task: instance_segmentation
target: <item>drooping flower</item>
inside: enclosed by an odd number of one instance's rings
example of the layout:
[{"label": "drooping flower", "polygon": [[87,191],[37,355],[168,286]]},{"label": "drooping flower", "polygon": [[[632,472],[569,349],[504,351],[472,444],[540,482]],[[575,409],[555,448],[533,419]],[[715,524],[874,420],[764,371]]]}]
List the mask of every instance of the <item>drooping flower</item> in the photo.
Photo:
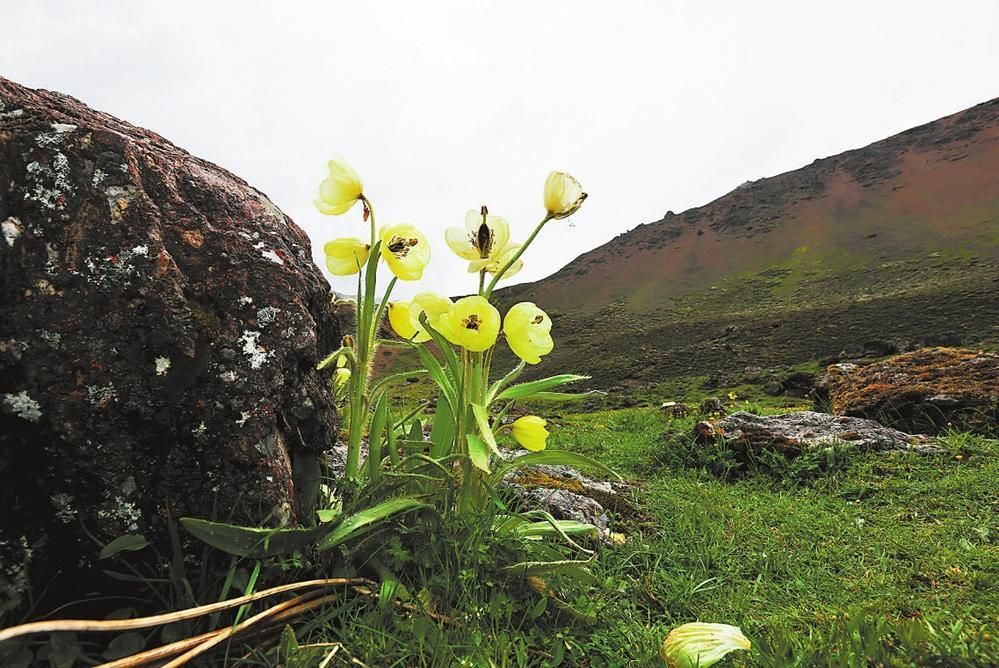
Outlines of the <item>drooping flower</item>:
[{"label": "drooping flower", "polygon": [[320,183],[319,198],[314,201],[316,208],[325,215],[340,215],[347,212],[363,195],[363,187],[360,177],[342,158],[336,157],[328,162],[329,176]]},{"label": "drooping flower", "polygon": [[349,382],[351,375],[350,369],[346,368],[337,368],[334,373],[333,381],[334,389],[338,391],[343,389]]},{"label": "drooping flower", "polygon": [[578,210],[587,196],[583,191],[577,180],[570,175],[562,172],[554,171],[547,176],[544,188],[544,205],[550,217],[556,219],[560,219],[570,216]]},{"label": "drooping flower", "polygon": [[501,320],[499,312],[483,297],[475,295],[461,298],[447,311],[441,314],[439,320],[439,330],[450,342],[473,352],[482,352],[493,346],[498,336]]},{"label": "drooping flower", "polygon": [[413,225],[403,223],[383,226],[378,233],[382,242],[381,249],[381,255],[386,261],[391,272],[401,280],[411,281],[420,279],[430,259],[430,246],[425,236]]},{"label": "drooping flower", "polygon": [[431,338],[420,320],[421,315],[425,314],[430,327],[438,331],[441,330],[440,320],[441,316],[452,308],[454,302],[449,298],[431,291],[425,291],[414,296],[409,308],[409,317],[411,325],[415,328],[417,335],[413,342],[424,342]]},{"label": "drooping flower", "polygon": [[733,650],[750,650],[751,644],[738,627],[724,624],[704,623],[697,622],[685,624],[672,630],[666,639],[659,654],[670,668],[709,668]]},{"label": "drooping flower", "polygon": [[552,323],[548,315],[532,302],[521,302],[510,308],[504,320],[503,330],[508,344],[512,351],[525,362],[531,364],[538,364],[541,360],[541,356],[546,355],[552,351],[554,343],[550,334]]},{"label": "drooping flower", "polygon": [[519,418],[512,423],[512,432],[514,437],[519,444],[526,449],[534,452],[538,452],[544,450],[546,446],[546,440],[549,434],[546,428],[547,421],[538,416],[528,415]]},{"label": "drooping flower", "polygon": [[331,274],[341,276],[356,274],[367,260],[370,252],[370,246],[357,238],[339,238],[327,242],[324,246],[324,251],[326,258],[326,267]]},{"label": "drooping flower", "polygon": [[388,306],[388,320],[394,332],[401,338],[405,340],[413,340],[419,331],[413,325],[410,319],[410,310],[411,302],[390,302]]}]

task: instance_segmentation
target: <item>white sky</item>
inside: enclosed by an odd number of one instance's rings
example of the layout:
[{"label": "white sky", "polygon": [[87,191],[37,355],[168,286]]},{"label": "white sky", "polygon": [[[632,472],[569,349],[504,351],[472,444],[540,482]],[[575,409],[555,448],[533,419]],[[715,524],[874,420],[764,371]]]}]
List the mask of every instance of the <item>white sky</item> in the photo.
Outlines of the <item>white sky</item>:
[{"label": "white sky", "polygon": [[[442,241],[445,227],[462,224],[465,211],[484,203],[511,222],[514,238],[525,238],[541,215],[542,181],[552,168],[574,173],[591,196],[571,225],[553,222],[525,256],[527,267],[515,280],[537,280],[621,232],[713,199],[747,180],[774,175],[929,121],[999,95],[999,2],[809,1],[769,2],[453,1],[445,2],[52,1],[0,0],[0,74],[26,85],[58,90],[164,136],[193,153],[226,167],[259,188],[309,232],[320,263],[322,242],[337,236],[366,236],[358,207],[343,217],[323,217],[311,207],[329,156],[341,154],[361,173],[381,223],[405,220],[418,224],[430,239],[435,257],[422,282],[404,286],[401,295],[428,288],[451,294],[473,291],[473,279]],[[334,289],[353,293],[354,280],[334,279]]]}]

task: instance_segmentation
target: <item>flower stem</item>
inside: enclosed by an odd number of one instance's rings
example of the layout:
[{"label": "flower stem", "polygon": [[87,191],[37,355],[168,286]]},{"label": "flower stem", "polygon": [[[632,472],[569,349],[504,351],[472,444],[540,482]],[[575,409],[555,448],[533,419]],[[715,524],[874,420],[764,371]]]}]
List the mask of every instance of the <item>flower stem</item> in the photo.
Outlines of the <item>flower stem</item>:
[{"label": "flower stem", "polygon": [[547,222],[553,218],[549,213],[537,226],[525,242],[520,247],[510,260],[506,262],[494,276],[485,291],[481,295],[488,299],[491,295],[497,283],[509,269],[521,256]]}]

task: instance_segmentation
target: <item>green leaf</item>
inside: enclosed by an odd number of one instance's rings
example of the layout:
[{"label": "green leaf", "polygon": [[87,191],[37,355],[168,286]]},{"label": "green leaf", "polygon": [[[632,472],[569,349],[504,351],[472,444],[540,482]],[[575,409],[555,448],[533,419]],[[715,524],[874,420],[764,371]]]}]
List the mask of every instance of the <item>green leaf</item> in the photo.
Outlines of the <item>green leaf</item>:
[{"label": "green leaf", "polygon": [[328,550],[345,542],[356,539],[370,532],[378,529],[390,519],[398,515],[417,510],[431,507],[427,504],[410,498],[397,497],[381,503],[345,518],[336,528],[321,540],[318,546],[319,550]]},{"label": "green leaf", "polygon": [[522,537],[528,538],[539,537],[546,537],[554,535],[584,535],[596,537],[599,531],[594,525],[573,520],[557,520],[553,523],[546,521],[525,523],[515,528],[516,533]]},{"label": "green leaf", "polygon": [[501,392],[495,400],[525,399],[540,392],[548,391],[553,388],[570,383],[588,379],[590,377],[572,374],[562,374],[543,379],[514,385]]},{"label": "green leaf", "polygon": [[522,577],[548,575],[562,575],[595,586],[599,585],[599,580],[587,569],[591,562],[587,560],[562,560],[560,561],[526,561],[502,568],[503,571]]},{"label": "green leaf", "polygon": [[449,455],[453,450],[456,433],[456,424],[453,409],[447,402],[438,402],[436,413],[433,420],[430,438],[431,443],[430,456],[436,459]]},{"label": "green leaf", "polygon": [[333,521],[341,515],[341,510],[337,508],[331,508],[327,509],[318,509],[316,513],[318,520],[323,523],[328,523]]},{"label": "green leaf", "polygon": [[424,346],[420,344],[413,344],[413,348],[416,350],[421,362],[440,389],[441,393],[447,401],[450,406],[453,414],[454,409],[457,404],[457,392],[455,387],[448,376],[444,371],[436,357]]},{"label": "green leaf", "polygon": [[420,318],[420,323],[429,334],[443,355],[447,366],[451,374],[452,378],[457,379],[461,377],[463,370],[452,345],[441,333],[431,326],[426,313],[421,313]]},{"label": "green leaf", "polygon": [[468,434],[466,437],[468,445],[469,456],[473,465],[477,468],[487,473],[491,472],[489,466],[490,460],[490,449],[483,439],[473,434]]},{"label": "green leaf", "polygon": [[258,559],[292,553],[307,548],[330,529],[329,524],[311,528],[294,528],[272,529],[240,526],[214,522],[195,518],[180,518],[181,525],[190,533],[200,540],[215,548],[237,556]]},{"label": "green leaf", "polygon": [[382,393],[374,410],[369,432],[369,448],[368,459],[369,479],[373,482],[377,481],[381,472],[383,437],[386,427],[389,423],[388,400],[388,394]]},{"label": "green leaf", "polygon": [[594,470],[614,477],[619,481],[624,481],[619,474],[607,466],[589,457],[574,452],[555,450],[543,450],[545,451],[528,453],[507,461],[497,470],[496,476],[500,477],[508,471],[524,465],[566,465],[578,468],[584,468]]},{"label": "green leaf", "polygon": [[486,405],[491,404],[495,399],[496,395],[514,381],[522,373],[526,366],[526,362],[521,362],[505,376],[494,383],[490,388],[487,394]]},{"label": "green leaf", "polygon": [[480,404],[471,404],[472,412],[481,435],[483,439],[493,452],[499,455],[499,451],[494,434],[489,424],[488,413],[485,407]]},{"label": "green leaf", "polygon": [[132,552],[142,550],[150,544],[142,534],[126,534],[116,538],[102,548],[98,558],[101,560],[110,558],[122,552],[127,551]]}]

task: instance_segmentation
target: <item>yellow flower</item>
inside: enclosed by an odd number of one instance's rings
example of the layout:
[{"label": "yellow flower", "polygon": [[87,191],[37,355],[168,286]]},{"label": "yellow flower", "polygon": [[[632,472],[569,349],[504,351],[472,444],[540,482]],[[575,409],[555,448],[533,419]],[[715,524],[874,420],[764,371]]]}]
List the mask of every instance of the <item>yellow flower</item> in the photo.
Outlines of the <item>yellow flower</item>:
[{"label": "yellow flower", "polygon": [[445,240],[450,249],[460,257],[473,262],[494,257],[499,251],[503,250],[509,240],[509,225],[506,220],[498,216],[489,214],[485,215],[485,222],[481,211],[470,210],[466,213],[464,229],[457,227],[449,227],[445,234]]},{"label": "yellow flower", "polygon": [[517,419],[512,425],[512,432],[514,437],[519,444],[526,449],[534,452],[538,452],[544,450],[546,446],[546,440],[549,434],[546,428],[546,420],[537,416],[529,415]]},{"label": "yellow flower", "polygon": [[340,238],[327,242],[324,246],[324,251],[326,258],[326,267],[331,274],[341,276],[356,274],[367,260],[370,252],[370,246],[359,239],[353,238]]},{"label": "yellow flower", "polygon": [[411,281],[420,279],[430,259],[430,248],[426,237],[413,225],[403,223],[383,226],[379,233],[382,244],[381,249],[382,256],[386,261],[391,272],[401,280]]},{"label": "yellow flower", "polygon": [[350,369],[346,368],[337,368],[334,373],[333,383],[335,390],[340,390],[346,386],[350,379],[351,375]]},{"label": "yellow flower", "polygon": [[544,205],[548,214],[551,218],[560,219],[570,216],[578,210],[587,196],[576,179],[566,173],[554,171],[547,176],[544,189]]},{"label": "yellow flower", "polygon": [[724,624],[698,623],[685,624],[672,630],[666,639],[659,654],[670,668],[706,668],[715,664],[730,652],[736,650],[750,650],[751,644],[738,627]]},{"label": "yellow flower", "polygon": [[329,176],[320,183],[319,198],[314,201],[316,208],[325,215],[340,215],[347,212],[362,196],[363,186],[360,177],[342,158],[337,157],[328,162]]},{"label": "yellow flower", "polygon": [[[494,259],[487,261],[488,263],[483,266],[471,261],[469,265],[469,272],[476,272],[483,269],[492,274],[498,273],[503,266],[507,263],[520,248],[521,244],[510,243],[497,254]],[[519,272],[523,267],[523,260],[518,258],[510,267],[503,276],[502,279],[507,279]]]},{"label": "yellow flower", "polygon": [[409,319],[417,334],[414,342],[423,342],[432,338],[420,321],[420,316],[425,313],[430,326],[437,331],[441,331],[440,319],[442,315],[451,309],[455,303],[449,298],[431,291],[425,291],[414,296],[409,308]]},{"label": "yellow flower", "polygon": [[394,332],[401,338],[405,340],[412,340],[417,335],[418,331],[413,325],[410,319],[410,302],[390,302],[388,306],[388,320]]},{"label": "yellow flower", "polygon": [[552,322],[547,314],[531,302],[521,302],[510,308],[504,320],[504,333],[508,344],[511,349],[520,359],[530,364],[536,364],[540,362],[542,356],[551,352],[554,346],[550,333]]},{"label": "yellow flower", "polygon": [[461,298],[447,311],[439,316],[439,331],[451,342],[473,352],[482,352],[493,346],[498,336],[501,320],[499,313],[485,298],[478,295]]}]

